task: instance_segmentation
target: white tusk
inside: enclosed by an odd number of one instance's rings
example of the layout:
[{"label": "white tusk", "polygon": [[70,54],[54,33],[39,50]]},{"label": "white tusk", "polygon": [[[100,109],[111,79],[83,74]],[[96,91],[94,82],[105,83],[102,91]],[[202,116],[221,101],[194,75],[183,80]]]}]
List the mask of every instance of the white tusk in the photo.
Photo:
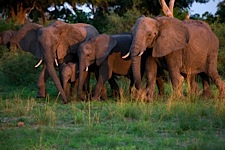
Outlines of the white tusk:
[{"label": "white tusk", "polygon": [[123,59],[127,58],[130,54],[130,53],[129,51],[126,55],[122,56]]},{"label": "white tusk", "polygon": [[58,63],[56,58],[55,61],[56,66],[58,66]]},{"label": "white tusk", "polygon": [[143,52],[140,52],[138,56],[142,56]]},{"label": "white tusk", "polygon": [[39,67],[41,64],[43,60],[41,58],[40,60],[35,66],[35,68]]},{"label": "white tusk", "polygon": [[88,71],[88,67],[87,68],[86,66],[85,71]]}]

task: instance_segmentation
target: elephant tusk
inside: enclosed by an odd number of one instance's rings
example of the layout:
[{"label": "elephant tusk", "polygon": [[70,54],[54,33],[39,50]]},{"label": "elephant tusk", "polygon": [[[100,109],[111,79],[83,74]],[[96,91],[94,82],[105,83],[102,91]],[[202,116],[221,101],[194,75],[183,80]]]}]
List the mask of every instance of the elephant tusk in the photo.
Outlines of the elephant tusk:
[{"label": "elephant tusk", "polygon": [[56,66],[58,66],[58,63],[56,58],[55,61]]},{"label": "elephant tusk", "polygon": [[87,68],[86,66],[85,71],[88,71],[88,67]]},{"label": "elephant tusk", "polygon": [[126,55],[122,56],[123,59],[127,58],[130,54],[130,53],[129,51]]},{"label": "elephant tusk", "polygon": [[141,55],[145,52],[140,52],[138,55],[139,56],[143,56]]},{"label": "elephant tusk", "polygon": [[40,60],[35,66],[35,68],[39,67],[41,64],[43,60],[41,58]]}]

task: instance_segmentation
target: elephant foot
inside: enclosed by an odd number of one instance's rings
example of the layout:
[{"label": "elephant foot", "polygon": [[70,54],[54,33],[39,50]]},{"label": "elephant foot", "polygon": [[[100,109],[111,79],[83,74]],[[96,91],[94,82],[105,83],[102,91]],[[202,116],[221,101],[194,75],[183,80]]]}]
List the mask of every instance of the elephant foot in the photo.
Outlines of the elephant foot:
[{"label": "elephant foot", "polygon": [[91,100],[94,101],[106,100],[107,98],[107,94],[105,97],[104,93],[101,97],[100,95],[95,95],[91,97]]},{"label": "elephant foot", "polygon": [[40,92],[38,92],[36,96],[36,98],[46,98],[46,94],[40,94]]},{"label": "elephant foot", "polygon": [[202,96],[207,99],[208,99],[212,98],[212,94],[211,90],[209,91],[203,91]]},{"label": "elephant foot", "polygon": [[36,98],[46,98],[47,95],[46,90],[46,86],[44,85],[38,85],[38,89]]},{"label": "elephant foot", "polygon": [[86,94],[82,93],[83,94],[79,94],[77,95],[80,100],[86,100],[87,98]]},{"label": "elephant foot", "polygon": [[218,96],[222,99],[225,99],[225,82],[223,80],[222,83],[222,87],[219,91],[220,95]]},{"label": "elephant foot", "polygon": [[102,96],[101,95],[100,100],[102,100],[106,101],[107,100],[107,96]]},{"label": "elephant foot", "polygon": [[114,98],[120,98],[121,96],[120,92],[116,90],[113,90],[112,93],[111,97]]},{"label": "elephant foot", "polygon": [[147,100],[146,91],[142,90],[134,90],[132,93],[133,100],[134,99],[137,101],[144,101],[145,102]]}]

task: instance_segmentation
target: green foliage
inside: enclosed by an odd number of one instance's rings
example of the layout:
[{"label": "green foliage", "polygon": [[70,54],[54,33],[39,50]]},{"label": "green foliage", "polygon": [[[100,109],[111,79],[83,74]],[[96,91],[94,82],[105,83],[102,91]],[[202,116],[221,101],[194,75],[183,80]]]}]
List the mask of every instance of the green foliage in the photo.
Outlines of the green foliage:
[{"label": "green foliage", "polygon": [[217,9],[216,15],[218,15],[219,21],[219,22],[224,23],[225,23],[225,4],[224,6],[225,2],[225,1],[221,1],[220,3],[219,1],[218,7],[218,11]]},{"label": "green foliage", "polygon": [[215,32],[219,40],[220,44],[219,52],[218,57],[218,69],[219,73],[223,76],[225,76],[225,24],[221,23],[222,24],[218,23],[213,23],[215,24],[211,24],[211,27],[214,32]]},{"label": "green foliage", "polygon": [[8,53],[8,50],[6,46],[0,45],[0,61],[1,59],[4,55],[7,51]]},{"label": "green foliage", "polygon": [[173,14],[175,18],[177,18],[181,20],[184,20],[187,14],[188,14],[188,10],[187,9],[183,10],[182,10],[178,8],[174,8],[173,10]]},{"label": "green foliage", "polygon": [[117,14],[112,12],[111,14],[106,16],[105,21],[106,25],[102,28],[98,30],[100,30],[100,32],[110,34],[115,34],[119,33],[130,32],[131,29],[137,19],[137,18],[141,16],[141,14],[137,9],[133,8],[132,10],[128,10],[124,15],[120,16]]},{"label": "green foliage", "polygon": [[20,29],[19,28],[20,26],[15,24],[15,23],[11,21],[12,22],[5,21],[7,20],[0,19],[0,32],[11,29],[14,30]]},{"label": "green foliage", "polygon": [[21,51],[12,51],[4,53],[4,55],[1,59],[0,66],[0,71],[1,71],[6,82],[15,85],[28,85],[36,83],[37,79],[38,79],[39,73],[38,69],[35,69],[36,60],[35,59],[31,54]]}]

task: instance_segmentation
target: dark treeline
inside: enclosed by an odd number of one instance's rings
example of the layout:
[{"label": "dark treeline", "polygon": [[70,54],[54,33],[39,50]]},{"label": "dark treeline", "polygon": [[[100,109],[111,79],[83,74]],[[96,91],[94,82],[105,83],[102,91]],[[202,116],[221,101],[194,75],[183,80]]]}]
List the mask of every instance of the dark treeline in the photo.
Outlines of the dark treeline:
[{"label": "dark treeline", "polygon": [[[136,13],[146,15],[158,15],[162,14],[160,5],[159,0],[65,0],[61,1],[57,0],[50,0],[46,1],[40,0],[19,0],[0,0],[0,11],[2,15],[2,19],[10,21],[20,25],[26,23],[26,21],[38,22],[42,24],[47,25],[49,20],[56,19],[62,19],[66,22],[74,23],[79,22],[84,22],[89,23],[94,25],[101,30],[104,26],[107,17],[113,14],[120,17],[127,17],[126,14],[134,10],[134,16]],[[201,19],[205,20],[209,23],[218,22],[223,22],[225,21],[223,16],[225,13],[222,13],[225,11],[224,0],[218,4],[218,9],[216,14],[214,15],[206,11],[202,16],[198,14],[193,14],[190,18]],[[194,2],[203,3],[209,2],[209,0],[176,0],[174,10],[174,16],[182,20],[188,12],[188,8],[190,8]],[[79,7],[76,6],[85,6],[90,12],[86,13]],[[65,7],[65,3],[69,4],[72,8]],[[165,2],[169,2],[168,0]]]}]

